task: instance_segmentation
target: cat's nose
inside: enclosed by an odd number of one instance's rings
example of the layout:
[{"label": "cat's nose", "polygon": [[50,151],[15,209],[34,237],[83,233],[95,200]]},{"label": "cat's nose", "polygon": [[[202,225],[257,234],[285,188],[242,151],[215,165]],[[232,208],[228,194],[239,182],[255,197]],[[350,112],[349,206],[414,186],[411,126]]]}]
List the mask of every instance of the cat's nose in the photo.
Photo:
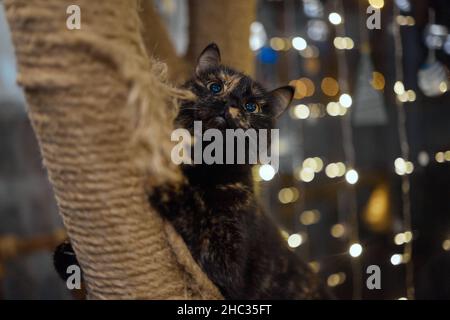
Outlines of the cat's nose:
[{"label": "cat's nose", "polygon": [[239,113],[239,108],[237,106],[231,105],[233,106],[229,106],[227,109],[228,112],[233,119],[238,117]]}]

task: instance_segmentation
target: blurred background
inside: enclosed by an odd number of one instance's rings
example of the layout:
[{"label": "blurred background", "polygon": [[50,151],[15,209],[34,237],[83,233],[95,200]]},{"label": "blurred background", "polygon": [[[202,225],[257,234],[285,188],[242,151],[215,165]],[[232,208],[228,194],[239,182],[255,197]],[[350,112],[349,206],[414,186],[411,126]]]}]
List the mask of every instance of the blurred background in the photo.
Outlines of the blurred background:
[{"label": "blurred background", "polygon": [[[450,299],[450,97],[449,90],[450,36],[450,3],[446,0],[257,0],[254,20],[248,26],[248,51],[252,54],[255,78],[269,89],[288,83],[296,87],[295,99],[289,110],[280,120],[280,169],[276,174],[270,166],[255,167],[254,176],[262,203],[280,224],[289,246],[298,252],[322,277],[338,299]],[[0,3],[0,299],[69,299],[73,298],[54,272],[51,261],[52,248],[64,238],[64,231],[39,153],[39,149],[26,115],[26,103],[22,92],[15,84],[16,74],[14,54],[3,8]],[[187,54],[189,43],[190,9],[194,0],[155,0],[152,4],[168,32],[177,55]],[[366,285],[367,268],[375,264],[381,269],[381,289],[369,290]]]}]

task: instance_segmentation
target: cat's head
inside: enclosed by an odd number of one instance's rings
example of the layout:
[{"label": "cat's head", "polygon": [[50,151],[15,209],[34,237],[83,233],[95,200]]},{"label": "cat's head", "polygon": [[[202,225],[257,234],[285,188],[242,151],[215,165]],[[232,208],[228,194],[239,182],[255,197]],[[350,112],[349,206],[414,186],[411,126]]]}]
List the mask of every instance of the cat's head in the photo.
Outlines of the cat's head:
[{"label": "cat's head", "polygon": [[220,52],[218,46],[212,43],[203,50],[198,59],[194,77],[186,83],[185,87],[193,92],[196,98],[192,101],[183,102],[176,120],[176,126],[188,129],[192,129],[194,121],[202,121],[203,129],[209,129],[213,128],[222,130],[227,129],[269,129],[273,127],[274,120],[284,112],[290,103],[294,94],[294,87],[286,86],[268,92],[258,83],[246,75],[221,64]]}]

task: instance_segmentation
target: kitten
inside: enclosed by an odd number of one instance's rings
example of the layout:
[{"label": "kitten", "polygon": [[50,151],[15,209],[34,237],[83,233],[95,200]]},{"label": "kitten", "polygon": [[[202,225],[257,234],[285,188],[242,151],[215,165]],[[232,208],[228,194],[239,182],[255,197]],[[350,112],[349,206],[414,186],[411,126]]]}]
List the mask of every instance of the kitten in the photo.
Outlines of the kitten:
[{"label": "kitten", "polygon": [[[188,246],[193,257],[212,281],[220,290],[226,299],[318,299],[327,297],[316,276],[298,256],[288,248],[277,227],[265,214],[258,204],[253,189],[252,166],[247,164],[182,165],[185,181],[182,185],[174,186],[167,185],[156,188],[149,197],[152,206],[159,211],[162,216],[171,222]],[[219,48],[214,44],[209,44],[199,56],[194,77],[182,87],[193,92],[197,99],[181,102],[179,113],[175,120],[175,127],[193,131],[194,121],[202,121],[203,129],[218,129],[222,131],[229,129],[272,129],[275,120],[288,106],[294,94],[294,88],[287,86],[268,92],[259,84],[249,77],[226,66],[221,65]]]}]

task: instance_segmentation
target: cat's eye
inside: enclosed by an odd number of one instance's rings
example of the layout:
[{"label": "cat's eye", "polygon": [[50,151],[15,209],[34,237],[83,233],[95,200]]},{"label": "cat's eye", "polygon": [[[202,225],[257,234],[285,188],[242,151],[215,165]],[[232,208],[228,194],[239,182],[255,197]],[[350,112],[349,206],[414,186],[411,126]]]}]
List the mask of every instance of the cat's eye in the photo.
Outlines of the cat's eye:
[{"label": "cat's eye", "polygon": [[246,111],[251,113],[259,111],[259,105],[257,103],[253,102],[247,102],[244,107]]},{"label": "cat's eye", "polygon": [[217,82],[213,82],[208,85],[209,90],[214,94],[219,94],[222,90],[222,84],[221,84]]}]

